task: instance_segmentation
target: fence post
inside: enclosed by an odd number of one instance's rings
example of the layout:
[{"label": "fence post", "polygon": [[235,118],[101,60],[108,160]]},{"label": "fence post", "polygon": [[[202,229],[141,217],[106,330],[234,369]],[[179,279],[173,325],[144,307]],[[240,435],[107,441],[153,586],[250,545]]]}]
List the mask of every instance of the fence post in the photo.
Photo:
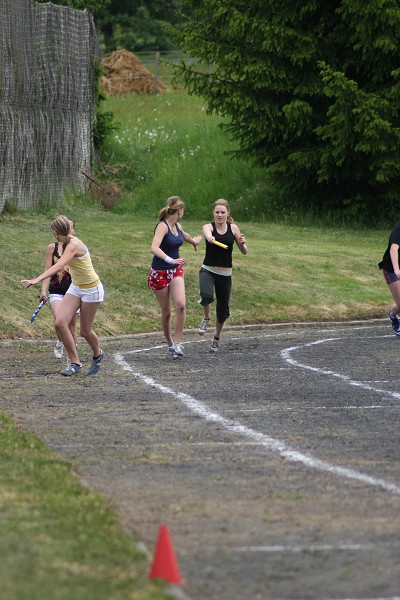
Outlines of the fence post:
[{"label": "fence post", "polygon": [[153,86],[154,90],[154,95],[157,95],[157,87],[158,73],[158,69],[160,57],[160,52],[158,51],[156,51],[155,57],[154,76]]}]

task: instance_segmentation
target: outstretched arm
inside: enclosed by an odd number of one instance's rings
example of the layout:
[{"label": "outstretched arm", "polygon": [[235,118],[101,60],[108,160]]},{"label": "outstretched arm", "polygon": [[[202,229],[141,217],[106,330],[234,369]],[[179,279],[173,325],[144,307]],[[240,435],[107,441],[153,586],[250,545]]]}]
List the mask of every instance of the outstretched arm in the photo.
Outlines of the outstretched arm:
[{"label": "outstretched arm", "polygon": [[42,281],[50,277],[58,272],[74,257],[75,253],[75,245],[71,241],[56,264],[45,270],[42,274],[35,278],[30,280],[26,279],[21,280],[22,285],[27,288],[33,285],[36,285]]},{"label": "outstretched arm", "polygon": [[196,252],[197,250],[197,246],[199,245],[203,238],[201,235],[198,235],[192,238],[190,235],[182,230],[182,234],[185,242],[192,244]]}]

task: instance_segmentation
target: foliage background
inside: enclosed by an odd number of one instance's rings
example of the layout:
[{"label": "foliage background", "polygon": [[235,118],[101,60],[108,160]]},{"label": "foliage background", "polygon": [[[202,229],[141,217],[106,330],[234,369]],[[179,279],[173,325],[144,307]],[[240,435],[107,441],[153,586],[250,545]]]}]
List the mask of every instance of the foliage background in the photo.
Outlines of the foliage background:
[{"label": "foliage background", "polygon": [[[212,219],[212,204],[217,198],[226,197],[230,202],[233,216],[248,241],[249,253],[246,257],[235,251],[230,326],[237,324],[292,322],[308,320],[356,319],[385,316],[390,296],[377,265],[386,246],[389,229],[367,229],[337,220],[316,221],[315,216],[292,208],[286,212],[269,201],[269,211],[259,218],[269,192],[263,170],[242,159],[232,159],[226,154],[231,142],[220,128],[218,116],[207,116],[201,99],[188,96],[184,91],[172,91],[160,96],[108,98],[105,107],[116,115],[121,128],[108,139],[106,157],[110,175],[109,185],[122,190],[119,195],[103,196],[103,189],[93,184],[87,194],[78,197],[72,193],[57,207],[43,203],[38,212],[10,213],[0,218],[0,253],[3,259],[0,269],[0,280],[2,284],[0,337],[54,337],[54,326],[50,310],[45,307],[31,326],[26,322],[37,306],[39,290],[34,288],[24,291],[19,283],[21,279],[35,276],[43,271],[45,248],[53,238],[48,224],[56,211],[68,215],[76,221],[77,234],[88,244],[97,270],[106,287],[106,301],[96,316],[96,330],[101,335],[118,335],[160,330],[159,306],[147,286],[147,275],[151,260],[150,246],[159,211],[169,195],[180,194],[186,205],[183,227],[192,235],[201,233],[202,224]],[[198,302],[198,271],[203,260],[204,245],[196,253],[191,246],[183,245],[182,254],[189,261],[185,276],[187,299],[187,328],[197,327],[202,314]],[[21,252],[29,240],[29,252]]]},{"label": "foliage background", "polygon": [[[356,0],[329,2],[324,1],[254,0],[250,3],[236,0],[143,0],[134,3],[123,0],[90,0],[84,5],[93,12],[104,52],[124,48],[132,51],[181,49],[198,60],[196,65],[181,63],[177,76],[188,92],[202,98],[208,112],[219,116],[221,124],[232,140],[230,152],[264,169],[269,198],[285,212],[294,208],[320,218],[330,217],[372,225],[396,220],[400,185],[400,6],[392,0],[372,0],[367,3]],[[96,129],[96,142],[100,148],[113,127],[111,116],[99,108]],[[82,0],[57,0],[62,4],[83,8]],[[268,213],[271,200],[267,199],[260,215]]]},{"label": "foliage background", "polygon": [[372,223],[383,211],[395,219],[399,198],[400,133],[399,70],[400,52],[400,8],[397,2],[386,0],[332,2],[310,0],[301,2],[274,0],[258,0],[248,3],[237,0],[181,1],[184,26],[175,32],[175,40],[186,52],[201,59],[204,64],[213,63],[213,74],[201,72],[191,66],[182,65],[182,79],[189,92],[201,95],[210,110],[225,118],[224,127],[238,145],[238,154],[263,166],[270,178],[283,193],[280,198],[281,204],[296,202],[307,210],[336,212]]}]

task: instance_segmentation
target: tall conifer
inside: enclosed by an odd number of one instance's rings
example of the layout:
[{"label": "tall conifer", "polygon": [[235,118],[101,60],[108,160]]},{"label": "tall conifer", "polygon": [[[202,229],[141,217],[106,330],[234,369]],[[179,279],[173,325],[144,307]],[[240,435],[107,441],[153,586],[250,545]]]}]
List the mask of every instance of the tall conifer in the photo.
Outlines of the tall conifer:
[{"label": "tall conifer", "polygon": [[190,92],[202,96],[210,109],[227,118],[225,127],[238,145],[238,153],[265,166],[272,180],[278,183],[288,202],[295,200],[304,207],[340,211],[352,216],[361,214],[371,220],[377,211],[389,214],[398,210],[400,185],[400,2],[392,0],[185,0],[180,3],[185,26],[174,34],[180,47],[213,68],[204,70],[182,64],[182,77]]}]

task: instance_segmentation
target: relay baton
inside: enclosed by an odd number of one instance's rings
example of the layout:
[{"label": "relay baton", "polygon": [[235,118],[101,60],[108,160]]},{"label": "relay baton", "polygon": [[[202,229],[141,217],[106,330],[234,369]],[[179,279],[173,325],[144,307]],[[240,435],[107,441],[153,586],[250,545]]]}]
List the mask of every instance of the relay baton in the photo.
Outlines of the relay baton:
[{"label": "relay baton", "polygon": [[42,300],[37,307],[35,311],[32,315],[28,320],[28,322],[33,323],[33,322],[44,305],[46,303]]},{"label": "relay baton", "polygon": [[228,249],[228,245],[222,243],[218,241],[214,240],[212,243],[222,248],[227,249]]}]

